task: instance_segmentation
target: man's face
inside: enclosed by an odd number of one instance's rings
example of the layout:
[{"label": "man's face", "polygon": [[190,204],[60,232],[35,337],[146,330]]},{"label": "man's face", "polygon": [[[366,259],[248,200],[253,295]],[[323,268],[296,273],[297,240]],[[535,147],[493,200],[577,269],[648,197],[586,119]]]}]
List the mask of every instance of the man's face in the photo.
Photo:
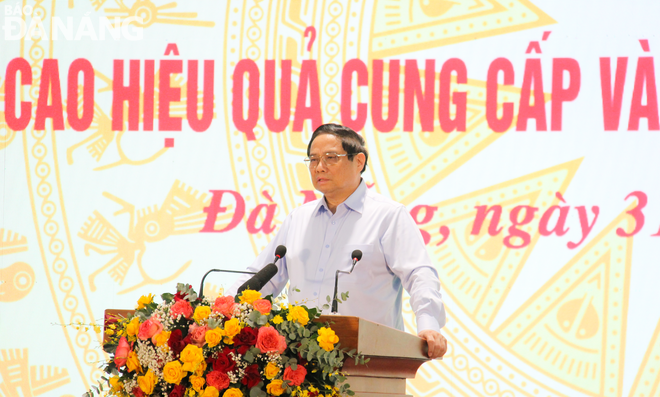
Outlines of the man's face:
[{"label": "man's face", "polygon": [[[314,187],[325,195],[330,197],[334,196],[345,199],[353,192],[359,183],[360,179],[360,172],[364,164],[365,155],[361,153],[354,156],[353,161],[350,161],[347,156],[339,157],[339,161],[335,164],[330,164],[326,165],[323,161],[319,161],[315,167],[310,167],[310,174]],[[310,155],[319,158],[328,153],[345,154],[340,138],[330,134],[323,134],[316,137],[312,143],[310,150]]]}]

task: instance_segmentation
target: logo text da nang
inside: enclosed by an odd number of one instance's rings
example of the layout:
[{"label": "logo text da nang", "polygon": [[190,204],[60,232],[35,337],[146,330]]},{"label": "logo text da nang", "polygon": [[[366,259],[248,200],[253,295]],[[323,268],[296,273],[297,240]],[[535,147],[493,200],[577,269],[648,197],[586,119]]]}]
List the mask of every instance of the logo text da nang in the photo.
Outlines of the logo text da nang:
[{"label": "logo text da nang", "polygon": [[96,17],[85,16],[77,17],[68,16],[64,17],[54,16],[43,19],[33,12],[33,8],[29,5],[23,7],[8,5],[4,7],[4,19],[2,25],[4,33],[4,40],[8,41],[25,39],[29,41],[42,40],[68,40],[72,41],[89,40],[95,41],[112,40],[122,40],[137,41],[143,39],[143,18],[134,16],[123,18],[115,16],[112,20],[104,16]]}]

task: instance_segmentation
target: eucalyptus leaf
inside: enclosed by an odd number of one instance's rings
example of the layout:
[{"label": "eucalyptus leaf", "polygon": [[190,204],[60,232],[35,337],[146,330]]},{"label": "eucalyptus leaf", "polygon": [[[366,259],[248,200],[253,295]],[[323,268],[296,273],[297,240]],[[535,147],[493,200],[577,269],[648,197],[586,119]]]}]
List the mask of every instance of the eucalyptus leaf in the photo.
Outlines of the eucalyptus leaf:
[{"label": "eucalyptus leaf", "polygon": [[331,299],[329,295],[326,297],[326,300],[329,304],[331,301]]},{"label": "eucalyptus leaf", "polygon": [[219,319],[211,318],[208,321],[208,328],[210,329],[214,329],[219,327],[221,323],[221,322]]},{"label": "eucalyptus leaf", "polygon": [[325,303],[322,307],[323,310],[328,310],[330,309],[330,305],[326,304]]},{"label": "eucalyptus leaf", "polygon": [[256,323],[259,319],[261,315],[261,313],[255,310],[253,310],[248,317],[248,319]]},{"label": "eucalyptus leaf", "polygon": [[250,363],[253,363],[254,361],[254,356],[251,351],[247,351],[243,357],[244,360]]},{"label": "eucalyptus leaf", "polygon": [[250,397],[266,397],[267,395],[258,385],[251,388],[249,394]]},{"label": "eucalyptus leaf", "polygon": [[294,363],[290,365],[291,370],[296,371],[297,369],[297,365],[298,364]]},{"label": "eucalyptus leaf", "polygon": [[303,334],[303,335],[305,338],[309,338],[311,334],[309,330],[308,329],[304,329]]}]

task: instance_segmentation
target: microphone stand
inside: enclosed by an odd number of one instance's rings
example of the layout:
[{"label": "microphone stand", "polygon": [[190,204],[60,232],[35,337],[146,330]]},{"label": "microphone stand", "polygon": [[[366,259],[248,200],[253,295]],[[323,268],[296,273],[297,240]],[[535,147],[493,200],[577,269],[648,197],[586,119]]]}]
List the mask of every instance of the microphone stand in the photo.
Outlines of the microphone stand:
[{"label": "microphone stand", "polygon": [[335,276],[335,281],[333,298],[332,305],[331,314],[337,315],[338,305],[338,300],[337,296],[338,290],[338,277],[339,273],[347,274],[351,274],[353,271],[358,260],[354,259],[353,260],[352,266],[350,270],[351,271],[345,271],[337,270]]},{"label": "microphone stand", "polygon": [[202,279],[200,284],[200,288],[199,299],[203,299],[203,290],[205,278],[211,273],[214,272],[225,272],[232,273],[247,274],[251,274],[253,275],[257,273],[255,272],[241,271],[230,270],[216,269],[212,269],[207,272],[204,275]]}]

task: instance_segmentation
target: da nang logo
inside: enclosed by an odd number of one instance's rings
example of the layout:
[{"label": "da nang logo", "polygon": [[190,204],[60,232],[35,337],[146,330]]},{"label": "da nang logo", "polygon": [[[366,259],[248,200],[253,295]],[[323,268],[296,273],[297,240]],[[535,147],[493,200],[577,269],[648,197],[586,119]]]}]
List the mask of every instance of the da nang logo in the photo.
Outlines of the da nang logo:
[{"label": "da nang logo", "polygon": [[53,16],[45,19],[30,5],[20,6],[17,2],[16,6],[6,5],[4,9],[4,19],[2,23],[2,28],[4,32],[4,41],[15,41],[23,39],[30,41],[38,40],[69,41],[92,40],[92,41],[119,40],[137,41],[142,40],[144,22],[142,17],[130,16],[125,18],[115,17],[112,21],[104,15],[94,19],[86,15],[75,18],[71,16],[63,17]]}]

